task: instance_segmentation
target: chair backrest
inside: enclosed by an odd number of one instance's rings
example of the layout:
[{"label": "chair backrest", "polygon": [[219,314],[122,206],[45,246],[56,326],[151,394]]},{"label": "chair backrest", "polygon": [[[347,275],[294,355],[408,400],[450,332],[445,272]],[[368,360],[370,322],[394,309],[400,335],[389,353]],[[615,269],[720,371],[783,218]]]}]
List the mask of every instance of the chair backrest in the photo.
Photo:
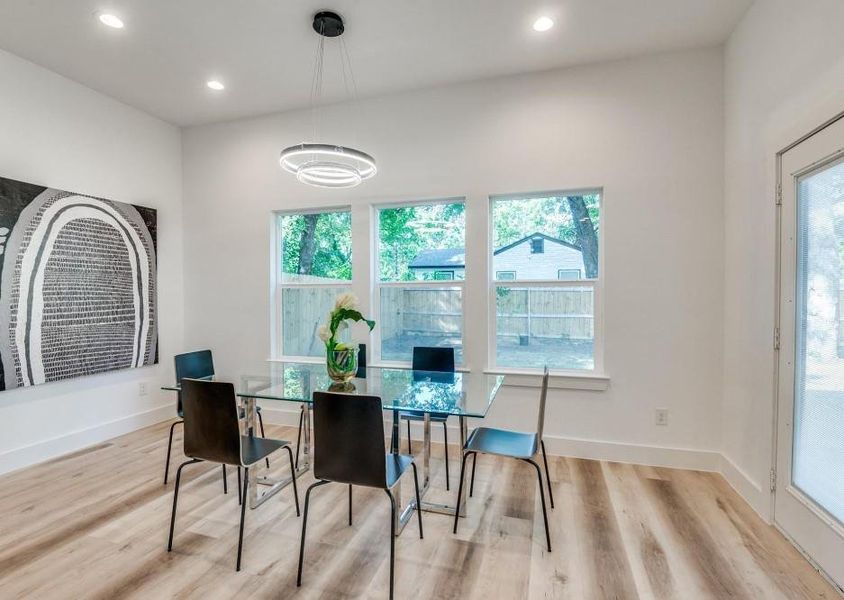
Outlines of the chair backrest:
[{"label": "chair backrest", "polygon": [[318,479],[365,486],[382,488],[386,487],[386,451],[381,398],[374,396],[321,392],[313,392],[314,431],[314,476]]},{"label": "chair backrest", "polygon": [[201,350],[177,355],[174,357],[176,381],[178,384],[183,378],[200,379],[212,376],[215,374],[212,354],[211,350]]},{"label": "chair backrest", "polygon": [[241,437],[239,425],[237,401],[233,384],[228,382],[219,382],[186,378],[181,380],[184,417],[184,452],[187,457],[234,465],[241,465]]},{"label": "chair backrest", "polygon": [[454,372],[455,366],[454,347],[413,347],[412,364],[412,370],[419,371]]},{"label": "chair backrest", "polygon": [[541,440],[543,434],[545,414],[547,394],[549,378],[549,371],[547,365],[544,370],[541,386],[537,428],[537,434]]},{"label": "chair backrest", "polygon": [[356,377],[364,379],[366,378],[367,359],[366,352],[366,344],[359,344],[358,361],[358,367]]},{"label": "chair backrest", "polygon": [[[182,354],[174,356],[176,383],[180,384],[183,378],[199,379],[210,377],[214,375],[213,359],[211,350],[201,350]],[[183,405],[181,393],[177,397],[179,414],[183,414]]]}]

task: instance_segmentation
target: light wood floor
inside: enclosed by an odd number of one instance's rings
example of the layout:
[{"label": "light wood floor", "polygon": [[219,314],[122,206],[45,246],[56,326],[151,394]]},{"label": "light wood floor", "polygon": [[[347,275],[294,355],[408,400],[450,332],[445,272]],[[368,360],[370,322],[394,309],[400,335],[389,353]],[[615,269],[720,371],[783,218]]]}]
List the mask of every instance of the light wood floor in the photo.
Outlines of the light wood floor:
[{"label": "light wood floor", "polygon": [[[223,495],[220,468],[205,464],[185,468],[173,553],[165,552],[173,483],[161,485],[167,428],[166,422],[0,479],[0,598],[266,598],[387,598],[389,503],[382,491],[355,489],[355,525],[347,527],[344,485],[320,487],[312,496],[303,588],[296,590],[295,579],[301,520],[295,516],[291,490],[285,490],[257,510],[247,512],[243,572],[234,572],[238,517],[233,471],[229,495]],[[424,512],[425,539],[420,541],[414,519],[397,541],[397,598],[616,598],[625,600],[639,598],[836,598],[840,597],[774,529],[763,523],[717,474],[552,457],[551,468],[556,507],[551,513],[553,554],[546,553],[538,495],[532,468],[524,463],[480,457],[474,494],[457,536],[451,534],[451,518]],[[446,498],[441,463],[436,460],[433,486]],[[268,436],[291,439],[293,429],[270,426]],[[174,446],[173,467],[182,460],[179,437]],[[279,454],[273,465],[281,471],[287,459]],[[313,479],[309,473],[301,479],[301,492]],[[459,465],[455,460],[452,475],[455,483]],[[402,492],[413,491],[409,480]]]}]

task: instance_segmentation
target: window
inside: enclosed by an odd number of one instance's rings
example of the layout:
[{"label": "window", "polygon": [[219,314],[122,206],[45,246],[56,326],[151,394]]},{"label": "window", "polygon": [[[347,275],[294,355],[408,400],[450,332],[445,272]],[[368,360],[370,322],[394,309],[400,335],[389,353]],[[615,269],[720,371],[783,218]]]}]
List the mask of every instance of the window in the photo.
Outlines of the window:
[{"label": "window", "polygon": [[276,298],[276,319],[277,323],[276,354],[288,357],[317,357],[324,355],[324,345],[317,337],[317,328],[324,322],[338,294],[351,290],[352,277],[351,256],[351,214],[347,209],[318,212],[277,213],[278,260]]},{"label": "window", "polygon": [[462,363],[463,333],[463,292],[465,272],[465,208],[462,200],[435,202],[380,208],[376,210],[377,242],[377,276],[374,293],[378,323],[374,331],[377,356],[382,361],[410,362],[413,346],[450,346],[455,348],[456,363]]},{"label": "window", "polygon": [[[600,328],[597,298],[600,292],[599,253],[600,211],[600,190],[492,197],[491,202],[492,271],[495,275],[491,290],[490,364],[499,367],[541,369],[546,365],[555,369],[592,371],[600,368],[601,355],[596,352],[596,333]],[[507,269],[518,265],[518,271]]]}]

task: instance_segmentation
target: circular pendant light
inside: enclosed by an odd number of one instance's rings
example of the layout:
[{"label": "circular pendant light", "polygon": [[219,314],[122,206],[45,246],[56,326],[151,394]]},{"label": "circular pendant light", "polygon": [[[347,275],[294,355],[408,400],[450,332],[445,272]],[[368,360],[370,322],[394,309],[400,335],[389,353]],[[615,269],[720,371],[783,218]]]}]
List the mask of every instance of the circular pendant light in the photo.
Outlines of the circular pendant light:
[{"label": "circular pendant light", "polygon": [[[284,170],[295,175],[299,182],[317,187],[334,188],[346,188],[353,187],[374,176],[378,172],[374,157],[362,151],[338,145],[319,143],[301,143],[285,148],[281,153],[280,164]],[[316,63],[311,92],[311,101],[315,125],[317,121],[316,113],[322,88],[322,71],[324,52],[324,42],[326,38],[339,37],[345,30],[342,18],[334,12],[323,11],[316,14],[313,21],[313,29],[320,35]],[[345,56],[341,56],[345,84],[347,62],[354,89],[354,79],[351,73],[351,63],[345,51]],[[313,132],[316,138],[316,125]]]}]

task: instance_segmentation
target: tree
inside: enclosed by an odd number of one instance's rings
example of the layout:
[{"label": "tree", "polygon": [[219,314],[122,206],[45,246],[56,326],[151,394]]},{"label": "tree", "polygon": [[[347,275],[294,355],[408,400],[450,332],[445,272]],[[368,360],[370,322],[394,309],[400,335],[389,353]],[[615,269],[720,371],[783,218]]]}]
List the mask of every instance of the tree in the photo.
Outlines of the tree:
[{"label": "tree", "polygon": [[313,269],[314,259],[316,251],[316,227],[321,214],[317,213],[303,215],[305,224],[300,236],[298,252],[298,263],[297,274],[311,274]]},{"label": "tree", "polygon": [[[598,274],[598,238],[583,196],[567,196],[568,205],[572,218],[578,246],[580,246],[587,278],[596,278]],[[559,210],[563,210],[562,203]]]}]

